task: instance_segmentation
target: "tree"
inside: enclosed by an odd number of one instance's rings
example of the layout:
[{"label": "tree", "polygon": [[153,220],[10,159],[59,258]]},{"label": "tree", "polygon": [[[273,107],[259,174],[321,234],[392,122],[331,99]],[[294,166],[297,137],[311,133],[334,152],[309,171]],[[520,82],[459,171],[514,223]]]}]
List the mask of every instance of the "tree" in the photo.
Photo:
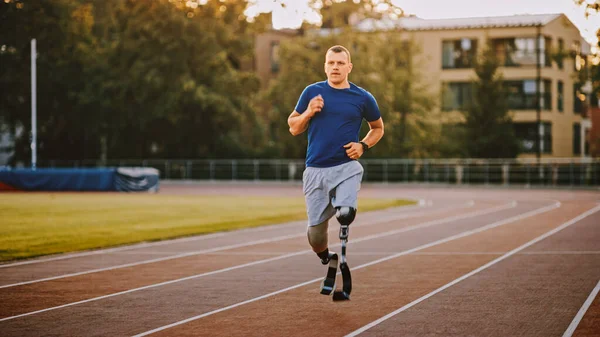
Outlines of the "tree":
[{"label": "tree", "polygon": [[402,16],[404,12],[401,8],[397,6],[390,0],[364,0],[352,1],[310,0],[310,6],[320,13],[322,19],[321,28],[337,28],[351,26],[353,21],[363,20],[369,18],[380,20],[383,19],[396,19]]},{"label": "tree", "polygon": [[516,137],[511,117],[509,113],[507,102],[507,96],[502,77],[497,71],[499,63],[492,48],[488,46],[479,57],[475,65],[477,80],[473,82],[472,90],[473,90],[472,100],[462,112],[464,119],[464,147],[468,156],[472,158],[515,158],[519,152],[519,144]]},{"label": "tree", "polygon": [[585,5],[585,14],[586,18],[590,16],[599,12],[600,12],[600,0],[573,0],[577,5],[581,6]]},{"label": "tree", "polygon": [[[202,5],[192,1],[160,0],[62,0],[54,1],[10,0],[1,6],[0,83],[11,91],[0,98],[0,122],[29,129],[29,39],[38,38],[38,138],[40,159],[60,159],[160,157],[182,158],[236,156],[254,156],[262,146],[263,137],[255,131],[259,125],[252,101],[259,87],[258,78],[249,69],[253,54],[253,34],[261,29],[259,24],[247,22],[242,14],[246,4],[243,0],[211,0]],[[16,159],[25,161],[29,157],[28,136],[26,132],[16,143]]]},{"label": "tree", "polygon": [[0,123],[8,124],[13,134],[20,128],[27,130],[16,141],[15,156],[12,161],[28,162],[30,155],[29,142],[31,94],[30,85],[30,40],[36,37],[38,52],[37,60],[38,140],[38,152],[41,158],[53,157],[59,154],[64,156],[81,157],[85,155],[86,147],[90,142],[90,131],[83,122],[87,119],[85,110],[79,108],[79,91],[85,84],[87,79],[82,74],[92,53],[93,37],[91,29],[93,24],[90,6],[73,0],[60,0],[49,2],[10,0],[4,2],[0,8],[0,31],[2,35],[0,50],[0,84],[4,91],[0,98]]}]

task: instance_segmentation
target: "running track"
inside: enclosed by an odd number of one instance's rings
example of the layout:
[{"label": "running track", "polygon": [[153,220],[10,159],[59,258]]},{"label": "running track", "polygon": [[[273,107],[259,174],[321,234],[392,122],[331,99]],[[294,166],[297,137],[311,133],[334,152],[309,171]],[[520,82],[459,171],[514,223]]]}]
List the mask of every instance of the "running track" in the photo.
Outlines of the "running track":
[{"label": "running track", "polygon": [[[340,303],[318,293],[319,284],[326,271],[307,245],[303,221],[217,234],[89,252],[55,256],[0,265],[0,336],[403,336],[600,336],[600,218],[600,194],[596,191],[572,191],[364,185],[359,197],[410,198],[420,200],[420,205],[359,214],[351,227],[348,256],[354,282],[351,301]],[[253,184],[161,184],[163,194],[302,195],[299,185]],[[330,247],[339,252],[338,226],[334,219],[330,223]]]}]

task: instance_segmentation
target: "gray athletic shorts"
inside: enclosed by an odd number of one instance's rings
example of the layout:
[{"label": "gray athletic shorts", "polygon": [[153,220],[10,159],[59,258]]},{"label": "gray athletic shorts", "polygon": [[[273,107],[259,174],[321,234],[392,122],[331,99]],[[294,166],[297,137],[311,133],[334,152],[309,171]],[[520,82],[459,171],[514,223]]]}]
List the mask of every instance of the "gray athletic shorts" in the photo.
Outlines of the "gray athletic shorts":
[{"label": "gray athletic shorts", "polygon": [[352,161],[337,166],[325,168],[307,167],[303,174],[303,189],[305,197],[308,217],[308,226],[315,226],[331,218],[336,212],[335,207],[340,207],[344,206],[357,208],[357,196],[361,183],[364,170],[361,164],[357,161]]}]

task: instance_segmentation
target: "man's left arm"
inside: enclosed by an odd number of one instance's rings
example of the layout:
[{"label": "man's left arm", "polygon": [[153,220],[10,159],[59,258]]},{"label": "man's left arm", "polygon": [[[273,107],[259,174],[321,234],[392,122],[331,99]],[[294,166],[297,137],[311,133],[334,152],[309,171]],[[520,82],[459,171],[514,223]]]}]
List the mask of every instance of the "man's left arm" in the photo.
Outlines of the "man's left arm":
[{"label": "man's left arm", "polygon": [[[377,144],[380,141],[384,134],[384,124],[381,117],[374,121],[368,122],[370,129],[366,136],[364,137],[362,141],[357,143],[353,142],[343,145],[349,158],[354,159],[359,159],[363,155],[365,151]],[[361,143],[366,143],[366,148],[361,144]]]}]

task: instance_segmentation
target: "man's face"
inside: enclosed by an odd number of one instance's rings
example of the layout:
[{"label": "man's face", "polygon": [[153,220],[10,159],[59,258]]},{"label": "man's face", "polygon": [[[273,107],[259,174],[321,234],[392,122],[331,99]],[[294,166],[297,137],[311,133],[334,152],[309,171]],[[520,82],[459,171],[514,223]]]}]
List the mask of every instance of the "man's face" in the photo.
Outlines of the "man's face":
[{"label": "man's face", "polygon": [[344,82],[347,78],[352,69],[352,64],[348,61],[348,56],[345,52],[341,52],[337,53],[330,50],[326,55],[325,66],[325,71],[328,79],[331,83],[335,84],[339,84]]}]

